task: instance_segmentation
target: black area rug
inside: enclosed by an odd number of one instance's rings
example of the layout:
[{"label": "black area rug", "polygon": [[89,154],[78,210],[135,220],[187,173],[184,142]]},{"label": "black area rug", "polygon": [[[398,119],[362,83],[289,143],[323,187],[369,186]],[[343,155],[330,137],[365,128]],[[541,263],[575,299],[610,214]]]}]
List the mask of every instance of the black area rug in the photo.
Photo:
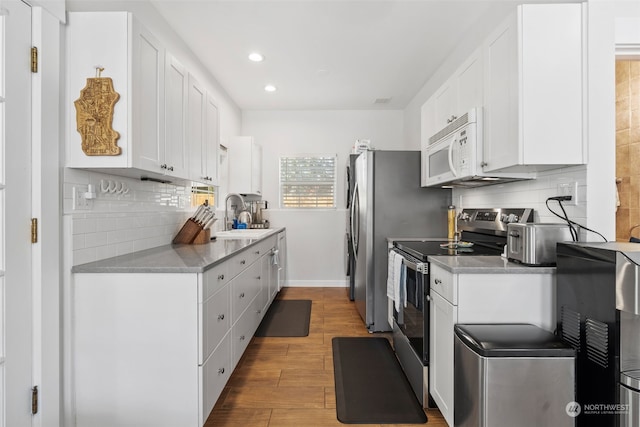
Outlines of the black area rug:
[{"label": "black area rug", "polygon": [[308,336],[312,301],[310,300],[274,300],[254,335],[258,337],[301,337]]},{"label": "black area rug", "polygon": [[332,339],[337,410],[337,417],[340,422],[351,424],[422,424],[427,422],[427,418],[404,373],[387,339],[383,338],[345,338],[340,337]]}]

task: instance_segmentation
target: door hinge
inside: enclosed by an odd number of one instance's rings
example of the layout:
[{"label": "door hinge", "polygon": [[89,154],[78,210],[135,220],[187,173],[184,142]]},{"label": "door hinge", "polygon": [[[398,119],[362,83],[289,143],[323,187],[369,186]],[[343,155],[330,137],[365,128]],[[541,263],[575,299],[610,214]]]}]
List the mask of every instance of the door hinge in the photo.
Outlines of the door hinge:
[{"label": "door hinge", "polygon": [[38,410],[38,388],[39,387],[35,386],[32,389],[32,400],[31,404],[32,410],[32,415],[33,415],[37,414]]},{"label": "door hinge", "polygon": [[32,47],[31,50],[31,72],[33,73],[37,73],[38,71],[38,48],[36,47]]},{"label": "door hinge", "polygon": [[37,243],[38,241],[38,222],[37,218],[32,218],[31,221],[31,243]]}]

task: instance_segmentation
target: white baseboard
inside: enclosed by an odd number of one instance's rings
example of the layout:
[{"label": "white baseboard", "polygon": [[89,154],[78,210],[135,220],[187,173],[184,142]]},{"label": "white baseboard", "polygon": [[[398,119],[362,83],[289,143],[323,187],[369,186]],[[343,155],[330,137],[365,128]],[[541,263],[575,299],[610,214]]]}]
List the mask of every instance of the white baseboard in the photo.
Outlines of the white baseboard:
[{"label": "white baseboard", "polygon": [[349,285],[347,280],[287,280],[285,283],[285,287],[342,287],[347,288]]}]

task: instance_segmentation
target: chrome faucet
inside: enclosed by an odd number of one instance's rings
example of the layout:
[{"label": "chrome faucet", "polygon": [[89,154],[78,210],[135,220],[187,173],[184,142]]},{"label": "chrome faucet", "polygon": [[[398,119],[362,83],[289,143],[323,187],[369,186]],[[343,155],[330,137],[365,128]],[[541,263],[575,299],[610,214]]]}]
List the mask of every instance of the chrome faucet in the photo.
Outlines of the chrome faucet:
[{"label": "chrome faucet", "polygon": [[[225,231],[231,229],[233,222],[233,218],[235,218],[237,218],[239,211],[245,210],[245,203],[244,199],[241,194],[233,193],[229,193],[225,199],[225,212],[224,227]],[[229,201],[231,198],[231,207],[233,210],[233,216],[230,220],[229,215]],[[236,204],[233,204],[234,200],[235,198]]]}]

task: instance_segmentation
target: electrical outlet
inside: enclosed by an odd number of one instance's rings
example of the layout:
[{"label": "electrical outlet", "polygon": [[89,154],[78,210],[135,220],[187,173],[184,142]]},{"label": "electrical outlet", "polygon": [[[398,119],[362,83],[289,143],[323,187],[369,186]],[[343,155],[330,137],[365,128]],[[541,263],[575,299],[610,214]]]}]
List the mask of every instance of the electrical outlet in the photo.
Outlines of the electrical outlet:
[{"label": "electrical outlet", "polygon": [[85,193],[87,192],[87,188],[79,187],[73,187],[73,210],[90,210],[90,205],[89,201],[86,197]]},{"label": "electrical outlet", "polygon": [[567,205],[571,205],[575,206],[578,202],[577,193],[578,187],[578,183],[574,181],[575,182],[563,182],[557,184],[557,196],[571,196],[571,201],[563,201],[563,204]]}]

